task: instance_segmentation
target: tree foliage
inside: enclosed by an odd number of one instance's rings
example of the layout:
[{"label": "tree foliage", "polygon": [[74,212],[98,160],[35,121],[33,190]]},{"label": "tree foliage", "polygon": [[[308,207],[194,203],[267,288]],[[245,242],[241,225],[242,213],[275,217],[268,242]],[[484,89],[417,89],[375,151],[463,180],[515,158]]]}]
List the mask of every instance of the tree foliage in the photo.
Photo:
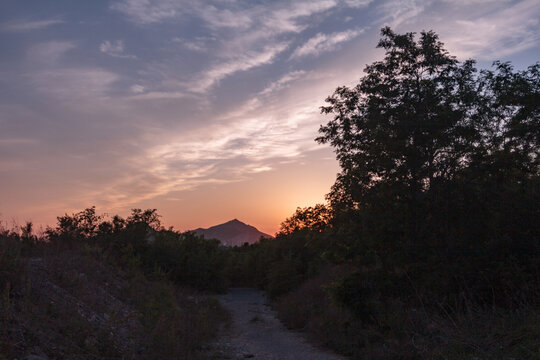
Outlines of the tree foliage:
[{"label": "tree foliage", "polygon": [[416,41],[414,33],[396,34],[389,28],[384,28],[378,47],[385,49],[385,58],[365,67],[366,74],[354,88],[340,87],[325,101],[329,104],[321,109],[323,113],[333,115],[333,119],[319,129],[321,134],[316,141],[332,144],[342,169],[329,197],[333,203],[347,204],[352,207],[383,196],[411,201],[437,184],[454,179],[471,166],[484,166],[486,161],[512,161],[512,167],[530,174],[538,174],[539,98],[539,64],[532,66],[526,71],[514,72],[509,63],[495,63],[495,71],[476,71],[473,59],[460,63],[446,51],[434,32],[422,32]]},{"label": "tree foliage", "polygon": [[[165,229],[161,226],[160,217],[156,209],[132,209],[131,214],[125,219],[117,215],[109,219],[103,215],[96,215],[95,207],[91,207],[71,215],[66,214],[57,218],[57,227],[47,229],[46,234],[49,241],[61,248],[73,249],[87,246],[96,247],[107,253],[112,259],[125,269],[129,271],[142,271],[151,275],[156,274],[165,276],[170,280],[178,284],[198,289],[220,291],[224,290],[227,283],[224,277],[224,252],[217,240],[205,239],[190,232],[181,233],[170,229]],[[23,229],[23,239],[27,231],[31,229]]]},{"label": "tree foliage", "polygon": [[325,230],[329,226],[332,214],[331,213],[331,209],[327,206],[323,204],[316,204],[315,206],[302,208],[298,207],[293,215],[282,222],[278,234],[281,235],[287,235],[299,230],[312,230],[318,232]]}]

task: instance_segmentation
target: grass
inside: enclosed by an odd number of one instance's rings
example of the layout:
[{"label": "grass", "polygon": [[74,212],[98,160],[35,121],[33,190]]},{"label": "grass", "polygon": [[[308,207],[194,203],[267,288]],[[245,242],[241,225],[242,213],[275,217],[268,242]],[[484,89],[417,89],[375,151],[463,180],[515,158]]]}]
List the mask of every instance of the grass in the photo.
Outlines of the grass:
[{"label": "grass", "polygon": [[0,236],[0,322],[0,358],[23,358],[31,354],[52,358],[86,359],[121,358],[137,359],[156,358],[201,359],[201,348],[216,335],[219,324],[226,321],[227,315],[215,300],[192,291],[178,287],[160,276],[150,277],[132,269],[125,271],[99,249],[86,246],[75,249],[58,251],[44,246],[43,251],[32,251],[32,256],[21,254],[20,245],[14,237],[4,231]]},{"label": "grass", "polygon": [[364,322],[333,299],[329,290],[335,280],[347,270],[343,269],[327,269],[318,276],[304,282],[300,287],[277,300],[276,305],[279,317],[289,328],[302,330],[315,342],[354,359],[454,359],[499,360],[537,359],[540,352],[540,313],[538,308],[530,304],[523,304],[514,310],[498,308],[472,308],[455,311],[440,309],[423,309],[417,301],[405,302],[397,297],[383,304],[379,303],[379,310],[373,321]]}]

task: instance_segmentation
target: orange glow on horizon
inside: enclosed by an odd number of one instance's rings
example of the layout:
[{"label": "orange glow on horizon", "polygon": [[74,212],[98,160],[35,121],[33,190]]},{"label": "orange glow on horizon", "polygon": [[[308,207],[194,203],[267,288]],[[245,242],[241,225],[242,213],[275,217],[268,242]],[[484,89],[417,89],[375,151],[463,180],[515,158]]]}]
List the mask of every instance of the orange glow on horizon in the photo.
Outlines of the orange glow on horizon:
[{"label": "orange glow on horizon", "polygon": [[[27,221],[32,221],[37,231],[56,224],[56,217],[77,212],[94,205],[98,214],[128,216],[131,208],[156,208],[161,217],[162,225],[166,227],[173,226],[176,231],[186,231],[201,227],[205,228],[226,222],[235,218],[273,236],[279,229],[281,222],[293,214],[297,207],[311,206],[324,201],[324,197],[335,179],[338,168],[335,160],[326,156],[322,158],[316,157],[301,164],[295,163],[285,164],[273,170],[253,174],[251,178],[241,181],[222,184],[204,184],[192,190],[184,191],[143,201],[124,208],[100,204],[82,204],[78,207],[74,206],[64,206],[61,202],[47,206],[37,206],[21,210],[10,214],[0,213],[0,219],[5,227],[11,228],[22,225]],[[327,155],[328,149],[322,152]],[[316,162],[315,167],[310,161]]]}]

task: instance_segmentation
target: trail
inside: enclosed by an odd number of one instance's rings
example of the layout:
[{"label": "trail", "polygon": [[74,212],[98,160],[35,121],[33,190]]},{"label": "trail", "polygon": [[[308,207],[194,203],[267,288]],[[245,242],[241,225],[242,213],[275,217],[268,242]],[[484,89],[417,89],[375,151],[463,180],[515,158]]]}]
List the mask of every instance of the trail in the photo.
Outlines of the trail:
[{"label": "trail", "polygon": [[210,349],[209,359],[244,359],[248,358],[268,360],[343,360],[344,358],[317,348],[307,343],[300,334],[288,330],[276,319],[275,314],[266,304],[266,300],[262,292],[255,289],[236,288],[230,289],[229,294],[217,296],[222,305],[231,312],[232,320],[230,327],[224,329],[221,337]]}]

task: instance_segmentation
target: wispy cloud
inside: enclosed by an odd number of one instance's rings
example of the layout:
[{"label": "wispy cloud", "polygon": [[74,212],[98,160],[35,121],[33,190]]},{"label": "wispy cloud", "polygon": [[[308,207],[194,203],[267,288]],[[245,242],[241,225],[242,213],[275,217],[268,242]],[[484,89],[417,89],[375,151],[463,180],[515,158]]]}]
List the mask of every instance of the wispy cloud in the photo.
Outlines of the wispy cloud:
[{"label": "wispy cloud", "polygon": [[[338,5],[339,0],[297,1],[290,3],[277,1],[274,5],[267,4],[263,5],[254,3],[247,6],[236,1],[211,3],[186,0],[182,1],[162,0],[121,0],[112,4],[111,8],[127,16],[131,21],[142,24],[148,24],[177,19],[187,14],[198,17],[206,22],[208,26],[216,28],[247,28],[255,24],[260,24],[262,19],[266,26],[287,31],[298,28],[294,23],[296,18],[308,16],[328,10]],[[354,7],[362,6],[370,2],[362,0],[345,0],[344,5]]]},{"label": "wispy cloud", "polygon": [[26,60],[32,66],[31,71],[27,71],[23,76],[31,85],[34,90],[37,90],[46,96],[52,96],[59,100],[83,99],[86,98],[88,103],[93,99],[106,97],[113,83],[121,78],[115,73],[98,67],[82,66],[76,66],[70,65],[68,53],[78,48],[73,41],[50,41],[32,45],[27,51]]},{"label": "wispy cloud", "polygon": [[360,8],[368,6],[369,4],[373,2],[373,0],[344,0],[344,3],[348,6],[354,8]]},{"label": "wispy cloud", "polygon": [[491,4],[495,3],[498,4],[507,3],[513,0],[443,0],[443,2],[458,6],[479,5]]},{"label": "wispy cloud", "polygon": [[[333,10],[345,7],[359,8],[369,4],[370,0],[360,0],[278,1],[266,3],[230,1],[226,2],[216,1],[210,2],[158,0],[121,0],[112,4],[112,9],[126,15],[129,20],[138,24],[149,24],[180,20],[186,17],[199,19],[204,27],[210,30],[210,35],[196,37],[189,40],[179,37],[171,39],[191,51],[209,53],[214,59],[193,75],[193,81],[168,77],[163,78],[170,85],[159,89],[160,97],[166,92],[176,93],[189,91],[201,94],[206,94],[217,87],[222,80],[235,74],[265,65],[273,64],[281,53],[288,49],[294,38],[312,25],[311,18],[316,15],[322,17],[329,15]],[[318,53],[333,49],[338,43],[346,41],[343,37],[352,38],[360,33],[356,30],[332,34],[311,51]],[[307,52],[307,48],[298,52]],[[176,82],[177,86],[169,86]]]},{"label": "wispy cloud", "polygon": [[118,165],[123,171],[111,178],[99,188],[92,188],[78,200],[83,203],[96,203],[109,208],[129,208],[140,202],[181,191],[192,190],[208,184],[226,184],[246,180],[252,174],[270,171],[277,164],[289,159],[297,159],[315,146],[311,135],[306,137],[305,131],[299,131],[298,124],[312,117],[313,108],[308,111],[297,109],[291,114],[295,121],[276,122],[272,115],[264,120],[246,117],[232,124],[215,125],[210,129],[198,129],[181,134],[162,134],[160,144],[151,146],[145,151],[123,157],[122,163]]},{"label": "wispy cloud", "polygon": [[303,45],[295,49],[290,58],[293,59],[303,57],[308,55],[317,56],[324,52],[326,52],[334,50],[338,44],[348,41],[360,35],[365,30],[361,29],[354,30],[350,30],[328,34],[319,33],[310,39]]},{"label": "wispy cloud", "polygon": [[[292,39],[283,38],[282,35],[290,34],[294,35],[303,31],[309,25],[307,21],[311,15],[323,13],[337,6],[338,2],[334,0],[325,0],[316,2],[308,1],[300,1],[286,4],[280,3],[271,7],[254,6],[243,10],[235,14],[241,19],[253,19],[253,21],[242,21],[246,24],[252,24],[248,28],[244,26],[238,26],[234,38],[222,40],[222,52],[217,52],[218,62],[202,72],[202,78],[194,88],[199,92],[203,93],[211,89],[223,79],[238,72],[273,63],[281,53],[288,49]],[[202,16],[211,26],[217,26],[225,20],[217,18],[228,15],[214,13],[206,14]],[[261,44],[266,44],[262,49]]]},{"label": "wispy cloud", "polygon": [[206,22],[207,26],[216,29],[224,28],[245,29],[251,27],[255,18],[250,8],[249,10],[234,9],[234,4],[232,2],[233,9],[221,9],[211,5],[205,5],[193,8],[192,11]]},{"label": "wispy cloud", "polygon": [[425,8],[429,6],[434,0],[391,0],[386,2],[381,3],[378,8],[381,15],[381,17],[375,21],[379,25],[388,25],[394,28],[415,19],[424,12]]},{"label": "wispy cloud", "polygon": [[23,32],[43,29],[52,25],[60,24],[65,21],[58,19],[49,19],[47,20],[27,20],[11,21],[0,24],[0,31],[13,32]]},{"label": "wispy cloud", "polygon": [[[207,130],[184,135],[149,150],[148,157],[153,165],[152,172],[159,175],[162,180],[171,185],[162,187],[171,189],[176,186],[199,186],[201,180],[207,180],[220,179],[225,182],[238,181],[244,179],[248,174],[269,170],[276,161],[285,159],[296,158],[302,155],[306,147],[314,147],[311,139],[306,143],[304,138],[300,141],[297,123],[291,122],[278,122],[268,119],[245,118],[237,123],[219,127],[214,127],[211,132]],[[301,121],[302,114],[296,113],[297,120]]]},{"label": "wispy cloud", "polygon": [[457,18],[451,23],[444,26],[442,33],[451,51],[462,58],[473,57],[490,60],[528,49],[540,43],[540,34],[538,30],[540,15],[540,7],[536,0],[525,0],[508,7],[503,8],[472,19],[465,14]]},{"label": "wispy cloud", "polygon": [[124,14],[133,21],[142,24],[149,24],[177,17],[181,12],[182,7],[186,5],[186,1],[158,0],[124,0],[116,2],[111,5],[111,8]]},{"label": "wispy cloud", "polygon": [[128,58],[135,59],[136,57],[137,56],[127,54],[125,53],[124,44],[122,40],[111,41],[107,40],[100,44],[99,48],[101,52],[114,57],[123,58]]},{"label": "wispy cloud", "polygon": [[[431,29],[435,30],[452,53],[462,58],[474,57],[480,59],[490,60],[525,50],[538,45],[540,41],[540,34],[538,30],[540,15],[540,8],[537,0],[520,0],[516,1],[506,0],[442,0],[446,9],[444,16],[437,13],[441,3],[431,0],[391,0],[378,5],[379,18],[375,22],[376,26],[389,25],[398,31],[406,30]],[[424,16],[427,12],[431,12],[431,16]]]},{"label": "wispy cloud", "polygon": [[160,100],[175,99],[179,99],[193,97],[193,95],[187,93],[181,92],[169,92],[153,91],[144,93],[144,89],[135,88],[131,87],[132,92],[136,93],[136,95],[129,96],[129,99],[136,100]]},{"label": "wispy cloud", "polygon": [[278,8],[268,14],[265,18],[264,24],[266,28],[271,29],[276,32],[302,32],[309,24],[305,23],[301,21],[314,15],[326,12],[334,8],[339,4],[338,1],[332,0],[324,0],[322,1],[305,1],[293,2],[292,6]]},{"label": "wispy cloud", "polygon": [[46,64],[47,65],[52,65],[58,61],[62,56],[70,50],[76,47],[75,43],[70,41],[47,41],[49,42],[39,43],[31,46],[27,52],[27,56],[30,61],[34,63]]},{"label": "wispy cloud", "polygon": [[37,89],[45,94],[54,96],[60,100],[87,99],[87,101],[98,98],[102,98],[106,96],[112,84],[120,78],[114,73],[105,70],[94,68],[72,68],[70,69],[58,69],[44,70],[36,72],[31,75],[31,79]]},{"label": "wispy cloud", "polygon": [[[257,102],[246,107],[243,112],[232,111],[235,114],[226,114],[219,119],[228,119],[205,127],[179,133],[163,134],[161,143],[147,149],[146,153],[138,159],[144,165],[137,168],[143,178],[153,178],[153,187],[140,194],[158,196],[199,187],[209,183],[227,183],[245,180],[252,174],[269,171],[283,162],[298,161],[311,151],[320,148],[313,140],[316,134],[318,114],[318,107],[312,100],[296,103],[297,99],[292,101],[296,106],[263,107]],[[134,186],[126,186],[127,190]]]},{"label": "wispy cloud", "polygon": [[276,81],[270,84],[259,93],[261,95],[266,95],[271,93],[282,89],[288,85],[289,83],[302,77],[307,73],[303,70],[297,70],[286,74]]},{"label": "wispy cloud", "polygon": [[194,39],[190,40],[178,37],[176,37],[171,40],[181,44],[187,49],[198,52],[207,52],[209,49],[209,44],[216,41],[216,37],[195,37]]},{"label": "wispy cloud", "polygon": [[191,90],[195,92],[204,93],[225,78],[240,71],[246,71],[256,67],[271,63],[274,59],[288,47],[288,43],[278,43],[267,46],[261,51],[252,51],[238,56],[222,63],[216,65],[205,71],[204,70],[203,78],[199,78],[190,85]]},{"label": "wispy cloud", "polygon": [[132,93],[139,94],[143,93],[145,91],[145,87],[141,85],[137,84],[130,86],[130,90]]}]

